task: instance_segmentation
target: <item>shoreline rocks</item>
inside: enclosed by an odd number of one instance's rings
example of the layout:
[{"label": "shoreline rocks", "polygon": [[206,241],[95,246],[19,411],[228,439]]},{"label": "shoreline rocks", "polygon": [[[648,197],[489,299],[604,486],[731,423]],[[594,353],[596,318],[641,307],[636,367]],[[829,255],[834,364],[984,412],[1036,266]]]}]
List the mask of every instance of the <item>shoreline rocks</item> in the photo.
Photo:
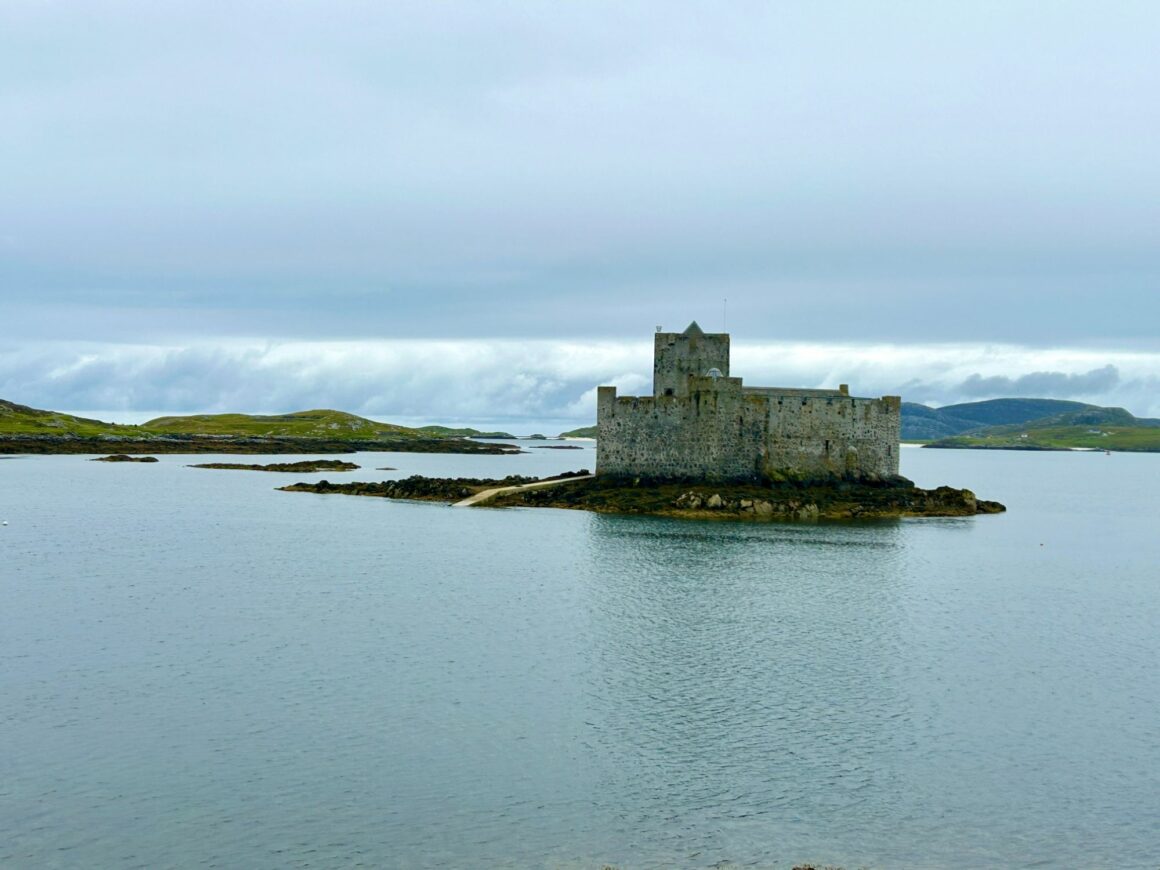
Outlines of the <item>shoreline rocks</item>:
[{"label": "shoreline rocks", "polygon": [[[503,507],[549,507],[611,513],[726,520],[816,522],[820,520],[870,520],[909,517],[959,517],[1005,512],[1003,504],[978,499],[972,491],[945,486],[930,490],[920,489],[904,477],[878,482],[829,481],[805,483],[754,483],[714,484],[600,477],[549,487],[524,490],[498,495],[485,505]],[[428,478],[416,475],[399,481],[336,483],[325,481],[280,487],[283,491],[343,494],[452,503],[490,488],[519,486],[537,479],[513,475],[500,480]],[[588,472],[572,472],[561,477],[584,475]]]},{"label": "shoreline rocks", "polygon": [[302,482],[277,488],[281,491],[294,492],[309,492],[319,494],[341,494],[409,500],[432,501],[453,503],[487,489],[509,486],[516,486],[536,482],[539,478],[516,475],[511,475],[502,479],[457,478],[430,478],[419,475],[413,475],[405,479],[376,482],[357,482],[333,484],[326,480],[313,483]]},{"label": "shoreline rocks", "polygon": [[921,489],[903,477],[883,481],[859,482],[845,480],[763,484],[755,483],[720,484],[663,482],[634,479],[598,478],[563,487],[506,494],[491,502],[497,506],[543,506],[603,512],[696,518],[759,521],[794,521],[891,519],[905,517],[956,517],[1005,512],[1003,504],[978,499],[972,491],[945,486],[930,490]]},{"label": "shoreline rocks", "polygon": [[323,471],[336,471],[341,472],[357,470],[362,466],[356,464],[339,460],[315,460],[290,463],[253,464],[233,463],[216,463],[194,464],[186,467],[196,468],[230,470],[248,470],[268,472],[297,473],[307,473]]}]

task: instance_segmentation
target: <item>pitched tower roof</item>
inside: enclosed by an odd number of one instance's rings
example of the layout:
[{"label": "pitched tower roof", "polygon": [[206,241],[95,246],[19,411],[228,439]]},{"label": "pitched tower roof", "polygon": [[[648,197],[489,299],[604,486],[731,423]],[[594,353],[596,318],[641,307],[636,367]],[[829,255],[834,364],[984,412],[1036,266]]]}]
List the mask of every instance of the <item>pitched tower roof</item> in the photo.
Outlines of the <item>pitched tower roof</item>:
[{"label": "pitched tower roof", "polygon": [[699,326],[696,321],[692,321],[683,333],[683,335],[691,337],[699,337],[704,336],[704,332]]}]

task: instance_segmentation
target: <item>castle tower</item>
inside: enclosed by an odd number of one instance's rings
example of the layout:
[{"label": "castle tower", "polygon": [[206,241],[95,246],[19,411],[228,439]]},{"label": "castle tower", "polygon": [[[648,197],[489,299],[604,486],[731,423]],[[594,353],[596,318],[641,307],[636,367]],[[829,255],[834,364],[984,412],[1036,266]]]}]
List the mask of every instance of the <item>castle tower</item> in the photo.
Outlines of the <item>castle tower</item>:
[{"label": "castle tower", "polygon": [[654,396],[689,396],[688,380],[689,375],[704,376],[712,369],[716,369],[722,376],[729,376],[729,335],[725,333],[705,333],[694,320],[682,333],[656,333],[654,341]]}]

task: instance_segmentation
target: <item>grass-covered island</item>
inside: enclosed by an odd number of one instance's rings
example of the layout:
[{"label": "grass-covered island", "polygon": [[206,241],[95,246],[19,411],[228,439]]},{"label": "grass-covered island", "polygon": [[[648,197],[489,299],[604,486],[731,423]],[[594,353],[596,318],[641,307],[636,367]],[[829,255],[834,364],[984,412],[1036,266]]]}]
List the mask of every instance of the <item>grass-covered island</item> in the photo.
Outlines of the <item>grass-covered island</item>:
[{"label": "grass-covered island", "polygon": [[0,454],[99,454],[114,450],[120,455],[150,453],[183,454],[211,453],[288,454],[349,453],[359,451],[494,454],[520,453],[514,445],[474,440],[479,436],[463,437],[441,427],[415,429],[368,419],[340,411],[321,409],[274,415],[224,414],[160,417],[138,425],[118,424],[35,408],[0,400]]},{"label": "grass-covered island", "polygon": [[131,456],[124,454],[114,454],[95,458],[90,461],[117,463],[127,462],[144,463],[155,463],[159,461],[156,457],[150,456]]},{"label": "grass-covered island", "polygon": [[[587,470],[560,476],[558,486],[521,489],[500,494],[480,504],[501,507],[552,507],[609,513],[740,520],[838,520],[913,517],[957,517],[1004,512],[1004,505],[979,499],[969,490],[944,487],[924,491],[902,476],[885,482],[824,481],[762,484],[655,481],[606,477],[576,480],[567,478],[588,477]],[[279,488],[284,491],[352,495],[455,503],[489,489],[526,486],[542,482],[536,478],[512,476],[503,479],[433,478],[414,476],[398,481],[342,483],[301,483]]]},{"label": "grass-covered island", "polygon": [[283,463],[257,464],[231,463],[208,463],[189,465],[194,468],[229,470],[247,470],[269,472],[296,473],[308,473],[326,471],[346,472],[360,469],[360,466],[354,463],[338,460],[308,460],[299,462]]}]

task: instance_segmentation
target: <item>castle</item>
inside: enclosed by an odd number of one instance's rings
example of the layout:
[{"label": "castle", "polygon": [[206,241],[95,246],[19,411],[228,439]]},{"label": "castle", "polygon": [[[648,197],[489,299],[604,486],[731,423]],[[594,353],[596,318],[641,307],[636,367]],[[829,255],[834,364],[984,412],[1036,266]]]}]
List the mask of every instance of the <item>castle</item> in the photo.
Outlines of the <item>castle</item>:
[{"label": "castle", "polygon": [[730,339],[727,333],[704,333],[694,321],[683,333],[656,332],[654,348],[654,384],[652,396],[618,397],[615,386],[598,387],[597,475],[726,481],[847,478],[873,481],[898,475],[901,401],[896,395],[875,399],[850,397],[846,384],[835,390],[747,387],[729,373]]}]

